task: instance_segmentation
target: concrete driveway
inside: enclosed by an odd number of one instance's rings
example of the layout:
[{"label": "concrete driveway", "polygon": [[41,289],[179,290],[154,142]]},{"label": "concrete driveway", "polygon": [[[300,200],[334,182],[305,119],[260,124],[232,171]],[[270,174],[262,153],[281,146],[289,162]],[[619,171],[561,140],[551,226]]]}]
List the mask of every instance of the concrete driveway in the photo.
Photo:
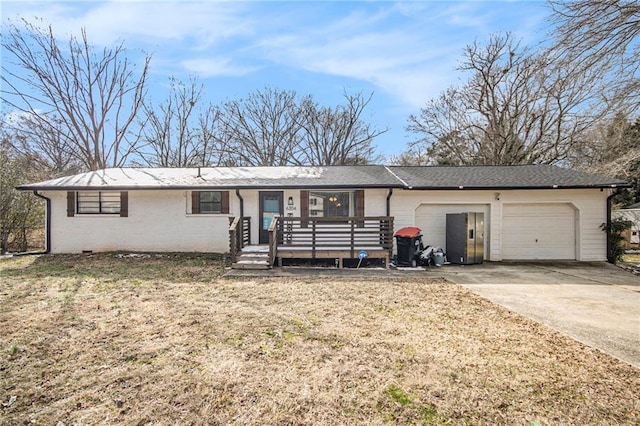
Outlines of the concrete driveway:
[{"label": "concrete driveway", "polygon": [[640,277],[609,264],[601,262],[562,262],[510,263],[502,262],[477,265],[447,265],[434,272],[453,282],[468,288],[477,294],[522,315],[538,321],[587,345],[598,349],[632,365],[640,368]]}]

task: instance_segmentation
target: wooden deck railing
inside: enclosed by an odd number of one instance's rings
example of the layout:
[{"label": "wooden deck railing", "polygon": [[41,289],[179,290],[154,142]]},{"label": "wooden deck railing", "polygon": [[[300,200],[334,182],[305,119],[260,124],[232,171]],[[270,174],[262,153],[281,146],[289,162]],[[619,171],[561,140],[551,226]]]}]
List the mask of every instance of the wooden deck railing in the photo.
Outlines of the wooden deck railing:
[{"label": "wooden deck railing", "polygon": [[[269,265],[273,265],[276,259],[289,258],[333,258],[338,259],[340,268],[345,258],[357,259],[360,252],[365,251],[368,257],[384,259],[387,267],[392,254],[393,240],[393,217],[377,217],[314,218],[306,217],[274,217],[268,229],[269,235]],[[250,218],[235,217],[230,219],[229,235],[231,259],[234,263],[237,259],[237,254],[246,246],[250,244]]]},{"label": "wooden deck railing", "polygon": [[233,217],[229,219],[230,223],[229,232],[230,249],[231,261],[234,262],[237,260],[237,254],[245,247],[249,245],[251,240],[250,229],[250,217]]},{"label": "wooden deck railing", "polygon": [[342,266],[342,258],[357,258],[360,251],[366,251],[369,257],[386,258],[387,265],[392,253],[393,241],[393,217],[347,217],[343,218],[279,217],[277,221],[277,228],[274,232],[274,242],[277,242],[275,257],[304,258],[337,258]]},{"label": "wooden deck railing", "polygon": [[272,267],[276,259],[278,242],[280,236],[278,230],[279,217],[275,216],[272,220],[268,229],[269,237],[269,255],[268,259],[269,263],[269,267]]}]

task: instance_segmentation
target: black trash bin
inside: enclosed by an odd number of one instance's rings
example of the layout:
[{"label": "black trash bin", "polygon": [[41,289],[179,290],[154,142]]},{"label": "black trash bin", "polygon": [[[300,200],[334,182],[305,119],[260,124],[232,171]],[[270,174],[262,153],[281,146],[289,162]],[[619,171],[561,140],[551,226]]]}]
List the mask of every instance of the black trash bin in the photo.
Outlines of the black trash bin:
[{"label": "black trash bin", "polygon": [[413,267],[417,266],[422,252],[424,248],[422,241],[422,236],[421,229],[416,227],[404,227],[394,233],[394,237],[396,238],[397,254],[396,265],[409,265]]}]

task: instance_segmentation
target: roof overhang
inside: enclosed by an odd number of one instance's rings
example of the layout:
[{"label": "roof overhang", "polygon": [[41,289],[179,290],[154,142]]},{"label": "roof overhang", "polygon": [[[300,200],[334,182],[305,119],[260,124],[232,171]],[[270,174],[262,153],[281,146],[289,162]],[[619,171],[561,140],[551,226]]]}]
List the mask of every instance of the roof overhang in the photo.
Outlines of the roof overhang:
[{"label": "roof overhang", "polygon": [[102,186],[42,186],[22,185],[15,188],[19,190],[58,191],[121,191],[144,190],[249,190],[269,190],[322,189],[385,189],[392,188],[396,189],[405,187],[401,185],[357,185],[359,184],[344,185],[318,185],[314,185],[202,185],[154,186],[145,186],[141,185],[123,186],[112,186],[108,185]]},{"label": "roof overhang", "polygon": [[505,186],[501,185],[493,186],[420,186],[402,187],[403,189],[410,190],[428,190],[437,191],[468,190],[534,190],[567,189],[606,189],[629,188],[633,185],[626,183],[622,184],[618,183],[616,184],[594,185],[567,185],[523,186]]}]

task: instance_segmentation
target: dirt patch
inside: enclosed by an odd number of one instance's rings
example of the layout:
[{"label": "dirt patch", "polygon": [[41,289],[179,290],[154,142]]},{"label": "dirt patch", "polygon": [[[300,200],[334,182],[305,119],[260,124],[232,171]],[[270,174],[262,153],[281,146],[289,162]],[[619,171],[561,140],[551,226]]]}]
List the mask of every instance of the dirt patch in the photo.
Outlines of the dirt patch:
[{"label": "dirt patch", "polygon": [[459,286],[436,280],[410,278],[385,280],[297,278],[293,279],[219,279],[224,260],[208,256],[159,256],[123,257],[97,255],[89,256],[48,256],[1,260],[0,295],[0,374],[0,423],[153,424],[350,424],[354,423],[467,424],[638,424],[640,420],[640,375],[636,369],[482,299]]}]

